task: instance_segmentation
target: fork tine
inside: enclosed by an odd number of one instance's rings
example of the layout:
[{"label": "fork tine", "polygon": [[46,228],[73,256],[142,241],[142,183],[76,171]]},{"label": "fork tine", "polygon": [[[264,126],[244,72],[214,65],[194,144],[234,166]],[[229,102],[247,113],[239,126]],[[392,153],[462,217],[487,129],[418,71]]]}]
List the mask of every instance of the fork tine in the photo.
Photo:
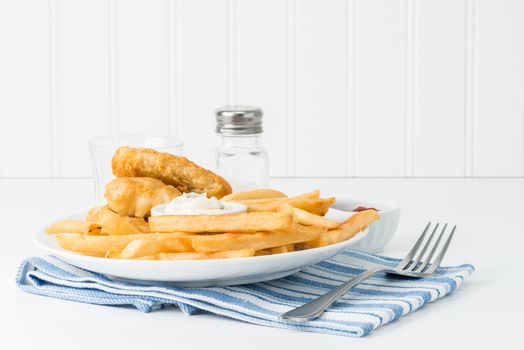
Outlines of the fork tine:
[{"label": "fork tine", "polygon": [[420,266],[420,267],[413,271],[418,272],[423,272],[429,264],[434,255],[445,232],[447,228],[448,224],[446,223],[440,233],[434,245],[429,254],[425,260]]},{"label": "fork tine", "polygon": [[426,272],[426,273],[430,274],[436,271],[436,270],[440,265],[444,257],[455,232],[457,226],[455,225],[452,230],[448,238],[445,242],[441,250],[434,261]]},{"label": "fork tine", "polygon": [[431,226],[431,222],[428,222],[423,232],[411,249],[407,255],[404,258],[397,266],[398,269],[404,269],[411,261],[411,260],[415,255],[419,248],[419,247],[424,239],[426,234]]},{"label": "fork tine", "polygon": [[439,223],[437,223],[428,239],[427,240],[422,249],[417,255],[417,256],[412,263],[412,264],[406,267],[407,270],[412,271],[416,270],[419,264],[430,245],[436,232],[437,232],[439,225]]}]

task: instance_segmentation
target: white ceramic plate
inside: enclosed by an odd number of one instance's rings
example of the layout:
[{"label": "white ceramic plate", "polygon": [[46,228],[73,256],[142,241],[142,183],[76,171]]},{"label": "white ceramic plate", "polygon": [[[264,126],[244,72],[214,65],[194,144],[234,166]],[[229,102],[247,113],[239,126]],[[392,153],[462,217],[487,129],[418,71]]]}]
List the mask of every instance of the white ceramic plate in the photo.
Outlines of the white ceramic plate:
[{"label": "white ceramic plate", "polygon": [[[78,267],[104,274],[112,278],[130,281],[137,283],[148,284],[161,281],[176,286],[187,287],[219,286],[252,283],[280,278],[297,272],[304,267],[323,261],[350,247],[365,237],[369,231],[366,229],[347,241],[324,247],[294,252],[271,255],[242,258],[203,260],[169,260],[157,261],[113,259],[85,256],[64,249],[60,247],[53,236],[45,233],[42,228],[35,236],[36,243],[43,249],[52,255]],[[86,215],[78,215],[67,219],[82,218]],[[348,212],[347,217],[353,214]],[[325,217],[330,217],[329,212]]]}]

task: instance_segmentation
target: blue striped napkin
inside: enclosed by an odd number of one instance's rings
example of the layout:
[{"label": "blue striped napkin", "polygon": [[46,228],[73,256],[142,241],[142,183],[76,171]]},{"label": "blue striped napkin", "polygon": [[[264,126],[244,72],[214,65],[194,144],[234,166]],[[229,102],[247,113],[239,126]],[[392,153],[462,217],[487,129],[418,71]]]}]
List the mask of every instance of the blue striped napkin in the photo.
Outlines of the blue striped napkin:
[{"label": "blue striped napkin", "polygon": [[78,268],[53,257],[32,257],[25,260],[19,270],[16,282],[19,287],[30,293],[80,302],[107,305],[131,305],[146,313],[167,305],[177,305],[185,314],[192,315],[202,310],[258,325],[348,336],[364,336],[380,326],[418,309],[427,303],[443,297],[457,288],[475,269],[472,265],[467,264],[439,269],[436,276],[417,280],[396,278],[378,275],[355,287],[317,319],[306,323],[278,320],[279,315],[314,298],[353,276],[373,267],[386,266],[394,267],[400,260],[355,251],[347,250],[328,260],[306,268],[300,272],[287,277],[271,281],[239,286],[202,288],[177,288],[160,284],[153,286],[146,286],[114,281],[102,275]]}]

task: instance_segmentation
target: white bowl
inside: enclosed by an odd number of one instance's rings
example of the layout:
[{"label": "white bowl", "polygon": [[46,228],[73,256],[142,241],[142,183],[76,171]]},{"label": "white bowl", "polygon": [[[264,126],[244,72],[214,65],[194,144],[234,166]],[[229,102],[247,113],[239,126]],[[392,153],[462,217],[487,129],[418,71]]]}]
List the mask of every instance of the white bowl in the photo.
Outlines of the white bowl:
[{"label": "white bowl", "polygon": [[369,233],[362,239],[354,244],[351,248],[352,249],[373,253],[381,252],[384,248],[392,239],[396,231],[399,222],[401,209],[399,205],[388,203],[370,201],[354,199],[340,199],[334,204],[333,208],[345,211],[351,211],[360,206],[364,207],[373,208],[379,210],[380,219],[369,226]]}]

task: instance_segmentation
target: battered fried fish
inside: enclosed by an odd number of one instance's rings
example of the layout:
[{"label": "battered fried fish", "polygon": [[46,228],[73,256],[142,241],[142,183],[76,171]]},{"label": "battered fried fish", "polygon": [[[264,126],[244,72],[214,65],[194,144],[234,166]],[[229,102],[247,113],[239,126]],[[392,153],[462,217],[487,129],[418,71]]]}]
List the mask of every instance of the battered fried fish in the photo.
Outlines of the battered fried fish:
[{"label": "battered fried fish", "polygon": [[106,185],[105,197],[108,203],[110,209],[122,216],[128,216],[141,218],[150,215],[151,208],[156,205],[166,203],[170,201],[181,194],[175,187],[169,185],[165,185],[162,181],[154,178],[146,177],[118,177]]},{"label": "battered fried fish", "polygon": [[115,153],[112,160],[112,166],[113,174],[118,177],[136,177],[143,176],[155,178],[161,180],[166,184],[174,186],[180,191],[184,193],[188,192],[207,193],[208,197],[214,196],[220,198],[232,192],[231,186],[226,180],[210,171],[199,166],[184,157],[159,152],[151,149],[143,148],[120,147]]}]

